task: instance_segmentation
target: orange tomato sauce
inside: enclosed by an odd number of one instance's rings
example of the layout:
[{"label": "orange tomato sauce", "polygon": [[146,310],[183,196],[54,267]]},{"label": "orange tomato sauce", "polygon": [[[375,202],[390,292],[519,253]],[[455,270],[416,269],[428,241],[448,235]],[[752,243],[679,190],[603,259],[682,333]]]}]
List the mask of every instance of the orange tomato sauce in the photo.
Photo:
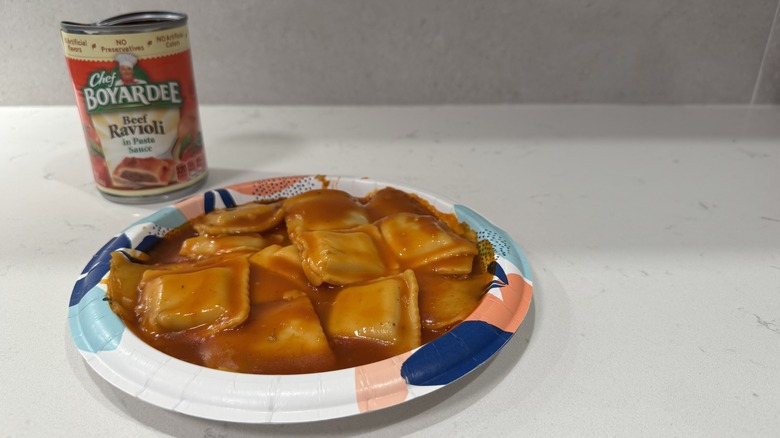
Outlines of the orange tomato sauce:
[{"label": "orange tomato sauce", "polygon": [[[386,343],[360,338],[327,337],[332,355],[313,354],[308,356],[286,357],[260,357],[252,350],[253,338],[261,332],[265,336],[263,315],[273,312],[286,312],[265,297],[279,295],[288,290],[300,290],[301,286],[285,276],[256,265],[251,265],[249,279],[250,310],[247,319],[238,326],[224,330],[230,332],[223,346],[209,341],[211,335],[201,327],[162,333],[152,333],[144,327],[137,312],[138,298],[132,303],[126,303],[119,309],[119,300],[112,300],[112,306],[132,332],[153,347],[169,355],[194,364],[207,366],[207,358],[229,353],[231,359],[220,362],[231,364],[226,369],[239,372],[269,374],[294,374],[325,371],[347,368],[382,360],[404,352]],[[418,302],[409,304],[419,307],[421,345],[433,341],[459,322],[455,321],[440,327],[432,328],[443,313],[467,315],[476,308],[482,296],[484,288],[492,279],[481,257],[473,256],[471,273],[464,275],[441,275],[399,263],[400,270],[410,269],[414,272],[419,288]],[[401,212],[438,217],[442,223],[455,223],[459,234],[476,244],[475,235],[463,224],[458,224],[454,215],[439,212],[419,198],[391,188],[355,201],[371,223]],[[190,223],[169,233],[148,253],[149,259],[142,263],[151,267],[164,266],[173,263],[184,263],[189,260],[178,252],[185,240],[198,234]],[[315,287],[310,282],[304,290],[322,326],[327,327],[334,300],[345,286],[324,283]],[[262,235],[275,235],[276,243],[283,246],[292,244],[284,221]],[[333,212],[326,204],[306,213],[326,220]],[[383,254],[390,258],[394,254]]]}]

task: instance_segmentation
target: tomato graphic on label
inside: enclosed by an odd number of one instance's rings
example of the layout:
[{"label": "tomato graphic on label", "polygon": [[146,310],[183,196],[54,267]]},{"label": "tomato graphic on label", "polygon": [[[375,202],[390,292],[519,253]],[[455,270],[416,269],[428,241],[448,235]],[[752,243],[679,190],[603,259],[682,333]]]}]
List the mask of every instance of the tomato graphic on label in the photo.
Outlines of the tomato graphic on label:
[{"label": "tomato graphic on label", "polygon": [[97,183],[105,186],[109,186],[111,182],[107,165],[105,160],[105,156],[98,136],[93,126],[84,123],[83,128],[88,146],[88,152],[92,167],[94,177]]},{"label": "tomato graphic on label", "polygon": [[90,154],[90,158],[92,166],[93,175],[96,181],[100,184],[106,186],[110,186],[109,172],[106,164],[105,159],[97,155]]},{"label": "tomato graphic on label", "polygon": [[197,155],[202,151],[203,147],[200,133],[199,132],[193,141],[188,138],[187,137],[183,143],[182,141],[182,148],[180,158],[183,161],[187,161]]}]

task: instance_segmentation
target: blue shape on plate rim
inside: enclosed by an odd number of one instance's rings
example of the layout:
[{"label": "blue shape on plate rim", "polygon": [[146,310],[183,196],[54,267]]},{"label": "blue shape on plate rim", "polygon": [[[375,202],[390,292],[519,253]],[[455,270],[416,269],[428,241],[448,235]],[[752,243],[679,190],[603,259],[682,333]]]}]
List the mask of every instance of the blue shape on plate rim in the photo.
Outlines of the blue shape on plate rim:
[{"label": "blue shape on plate rim", "polygon": [[419,348],[402,364],[401,375],[407,383],[418,386],[439,385],[446,385],[462,377],[486,361],[502,348],[513,334],[502,330],[484,321],[464,321],[434,341]]}]

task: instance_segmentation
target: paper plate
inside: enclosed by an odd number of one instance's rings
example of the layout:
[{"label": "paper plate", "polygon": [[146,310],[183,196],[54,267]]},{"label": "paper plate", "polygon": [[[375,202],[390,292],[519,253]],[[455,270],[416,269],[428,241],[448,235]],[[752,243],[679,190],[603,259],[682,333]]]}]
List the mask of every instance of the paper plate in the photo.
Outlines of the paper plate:
[{"label": "paper plate", "polygon": [[[163,209],[133,224],[112,239],[93,256],[77,280],[70,299],[68,317],[72,339],[89,365],[108,382],[131,395],[159,407],[202,418],[245,423],[288,423],[313,421],[349,416],[390,407],[437,390],[468,374],[497,353],[517,330],[526,315],[532,296],[532,283],[529,265],[518,246],[507,234],[473,211],[439,196],[409,187],[362,178],[326,176],[295,176],[259,180],[210,191]],[[110,253],[123,247],[146,251],[167,232],[188,220],[217,208],[239,205],[254,200],[287,197],[323,187],[342,190],[359,197],[388,185],[420,196],[442,211],[453,212],[476,232],[480,241],[489,241],[495,255],[496,273],[488,291],[476,309],[467,319],[439,338],[410,352],[371,364],[329,372],[295,375],[254,375],[214,370],[185,362],[169,356],[149,346],[133,334],[111,310],[106,299],[105,281],[109,268]]]}]

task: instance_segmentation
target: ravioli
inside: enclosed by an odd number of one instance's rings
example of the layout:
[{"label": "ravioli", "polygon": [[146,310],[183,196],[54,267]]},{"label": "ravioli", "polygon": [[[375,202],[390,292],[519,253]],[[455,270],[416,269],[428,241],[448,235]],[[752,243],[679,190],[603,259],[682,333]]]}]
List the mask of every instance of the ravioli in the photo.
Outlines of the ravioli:
[{"label": "ravioli", "polygon": [[369,223],[367,212],[363,206],[353,197],[344,191],[324,189],[320,190],[313,190],[288,199],[284,201],[285,221],[291,240],[295,234],[305,231],[346,229]]},{"label": "ravioli", "polygon": [[284,212],[281,201],[269,203],[254,202],[230,208],[215,211],[192,220],[192,225],[199,233],[209,235],[236,234],[268,231],[278,225],[284,220]]},{"label": "ravioli", "polygon": [[433,274],[417,274],[417,279],[419,287],[419,305],[421,324],[424,329],[431,330],[440,330],[445,329],[465,319],[478,305],[484,294],[484,290],[493,278],[492,274],[486,272],[480,275],[475,275],[464,278],[452,276],[444,276]]},{"label": "ravioli", "polygon": [[337,295],[332,305],[332,309],[328,319],[327,332],[331,337],[344,340],[355,339],[371,341],[390,347],[393,352],[402,352],[421,346],[421,330],[418,306],[418,285],[413,271],[407,270],[400,274],[344,288]]},{"label": "ravioli", "polygon": [[409,213],[421,215],[429,215],[433,213],[418,199],[403,191],[391,187],[387,187],[373,193],[369,200],[365,204],[366,210],[372,222],[397,213]]},{"label": "ravioli", "polygon": [[133,262],[120,252],[113,252],[111,255],[110,268],[110,273],[107,286],[107,296],[109,300],[110,306],[115,313],[124,319],[134,314],[134,310],[138,299],[138,285],[145,271],[149,270],[151,266]]},{"label": "ravioli", "polygon": [[396,257],[411,268],[432,272],[443,275],[468,275],[472,270],[475,256],[479,253],[475,243],[462,237],[454,232],[433,216],[407,213],[399,213],[385,218],[377,222],[380,231],[385,241]]},{"label": "ravioli", "polygon": [[189,238],[183,242],[179,254],[192,259],[198,259],[238,252],[256,252],[270,245],[274,241],[270,238],[264,237],[258,234],[250,235],[240,234],[242,235],[213,236],[201,235]]},{"label": "ravioli", "polygon": [[252,255],[249,259],[251,268],[250,301],[254,304],[268,302],[281,299],[286,291],[293,290],[308,290],[310,286],[302,267],[300,255],[297,248],[293,245],[282,246],[278,245],[272,245]]},{"label": "ravioli", "polygon": [[326,283],[333,285],[347,285],[355,282],[368,280],[394,273],[397,269],[397,263],[386,252],[382,238],[377,228],[373,225],[364,225],[346,230],[322,231],[309,231],[301,232],[294,240],[300,251],[304,273],[311,283],[316,286]]},{"label": "ravioli", "polygon": [[211,336],[202,344],[201,353],[204,363],[210,367],[230,371],[270,374],[291,374],[317,372],[332,369],[335,363],[335,359],[319,320],[307,295],[300,291],[289,291],[283,299],[253,307],[253,316],[240,330],[226,331]]},{"label": "ravioli", "polygon": [[149,333],[156,334],[179,331],[201,327],[209,334],[239,325],[246,320],[249,312],[249,263],[246,256],[237,256],[207,265],[176,269],[151,269],[145,271],[139,284],[140,295],[136,311],[140,318],[141,327]]}]

